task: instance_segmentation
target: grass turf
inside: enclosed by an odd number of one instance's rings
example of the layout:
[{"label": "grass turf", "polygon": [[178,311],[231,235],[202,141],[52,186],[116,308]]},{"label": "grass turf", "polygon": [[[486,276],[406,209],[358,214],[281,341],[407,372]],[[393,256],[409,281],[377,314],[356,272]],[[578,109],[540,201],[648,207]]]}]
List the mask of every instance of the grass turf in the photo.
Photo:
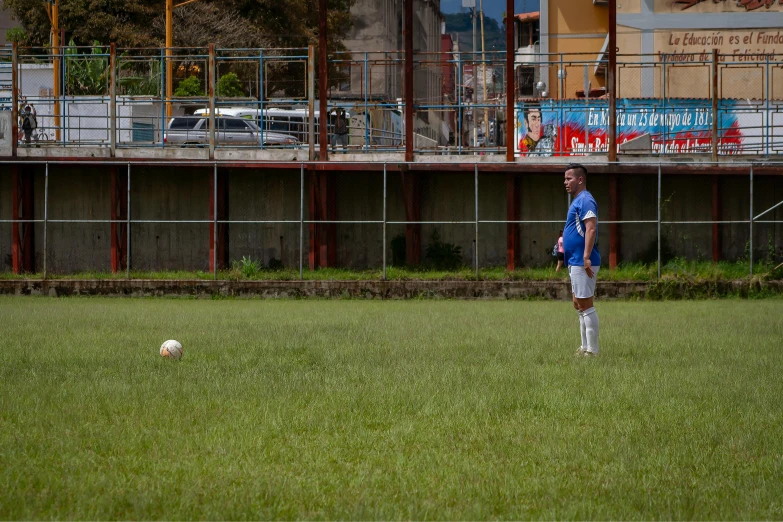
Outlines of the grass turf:
[{"label": "grass turf", "polygon": [[[76,298],[1,298],[0,310],[0,519],[783,519],[783,384],[781,380],[783,316],[780,301],[598,302],[603,355],[594,359],[575,358],[579,322],[569,302],[514,302],[218,301]],[[186,354],[179,363],[160,358],[157,347],[169,337],[182,341]]]}]

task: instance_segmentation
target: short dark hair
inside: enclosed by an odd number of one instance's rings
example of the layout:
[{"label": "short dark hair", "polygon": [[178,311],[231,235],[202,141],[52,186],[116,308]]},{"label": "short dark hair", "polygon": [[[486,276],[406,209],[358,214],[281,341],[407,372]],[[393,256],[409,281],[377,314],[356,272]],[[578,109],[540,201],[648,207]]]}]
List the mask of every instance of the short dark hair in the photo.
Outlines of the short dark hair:
[{"label": "short dark hair", "polygon": [[569,163],[565,169],[565,172],[568,172],[570,170],[580,170],[582,171],[582,175],[586,177],[588,173],[586,167],[581,164],[577,163]]},{"label": "short dark hair", "polygon": [[541,115],[542,111],[541,110],[541,106],[536,103],[532,103],[534,104],[529,104],[525,106],[523,112],[524,118],[527,122],[529,116],[531,112],[536,111]]}]

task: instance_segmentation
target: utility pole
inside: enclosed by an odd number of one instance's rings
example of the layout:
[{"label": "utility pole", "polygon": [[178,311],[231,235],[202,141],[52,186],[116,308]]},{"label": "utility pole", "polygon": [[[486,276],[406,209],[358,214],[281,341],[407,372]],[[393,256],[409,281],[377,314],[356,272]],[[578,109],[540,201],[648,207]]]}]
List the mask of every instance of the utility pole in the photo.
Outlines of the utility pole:
[{"label": "utility pole", "polygon": [[165,17],[165,25],[166,33],[165,37],[166,75],[166,116],[170,118],[172,115],[172,108],[171,101],[173,86],[173,65],[171,60],[172,56],[173,38],[173,0],[166,0]]},{"label": "utility pole", "polygon": [[175,5],[173,0],[166,0],[166,8],[165,10],[166,20],[165,24],[166,28],[166,40],[165,44],[166,48],[165,52],[166,60],[166,111],[167,117],[172,117],[172,107],[171,100],[173,88],[173,64],[172,59],[173,37],[173,9],[192,3],[199,0],[187,0]]},{"label": "utility pole", "polygon": [[54,105],[53,110],[54,114],[55,136],[56,141],[60,141],[60,103],[61,87],[60,83],[61,79],[61,70],[60,57],[64,54],[60,48],[59,5],[57,0],[46,1],[46,9],[51,25],[51,41],[53,56],[53,89]]},{"label": "utility pole", "polygon": [[609,0],[608,4],[609,12],[609,19],[608,58],[607,77],[609,100],[609,128],[607,144],[608,146],[608,162],[614,162],[617,160],[616,132],[616,102],[617,94],[616,90],[617,38],[616,10],[617,0]]}]

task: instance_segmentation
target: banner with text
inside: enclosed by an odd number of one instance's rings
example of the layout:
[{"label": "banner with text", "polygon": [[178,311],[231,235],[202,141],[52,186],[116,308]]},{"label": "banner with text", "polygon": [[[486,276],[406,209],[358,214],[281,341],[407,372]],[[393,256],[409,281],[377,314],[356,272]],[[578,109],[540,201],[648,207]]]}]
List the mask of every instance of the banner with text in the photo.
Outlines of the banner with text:
[{"label": "banner with text", "polygon": [[[596,99],[588,102],[545,100],[540,102],[519,104],[517,108],[515,145],[517,156],[575,156],[607,151],[609,119],[608,99]],[[712,114],[711,101],[706,99],[674,100],[665,106],[645,99],[619,99],[617,103],[616,127],[618,151],[626,143],[637,138],[649,136],[650,152],[671,154],[710,153],[712,145]],[[783,154],[783,105],[733,100],[720,100],[718,114],[718,149],[720,154]]]}]

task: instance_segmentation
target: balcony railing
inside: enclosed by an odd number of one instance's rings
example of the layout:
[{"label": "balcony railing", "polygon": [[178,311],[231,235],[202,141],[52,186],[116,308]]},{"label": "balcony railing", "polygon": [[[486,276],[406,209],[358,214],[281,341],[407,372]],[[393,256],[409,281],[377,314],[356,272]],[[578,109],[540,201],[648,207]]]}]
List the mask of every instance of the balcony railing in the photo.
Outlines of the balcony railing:
[{"label": "balcony railing", "polygon": [[[535,69],[524,79],[535,86],[522,95],[521,75],[515,71],[515,92],[511,97],[513,120],[507,122],[506,52],[470,53],[415,53],[413,73],[414,99],[410,109],[403,98],[404,54],[397,51],[336,53],[329,56],[326,115],[319,112],[315,54],[309,49],[173,49],[169,59],[165,49],[116,49],[112,47],[65,47],[42,50],[2,48],[0,56],[0,135],[0,155],[48,155],[47,149],[107,149],[112,157],[122,150],[171,149],[212,152],[219,150],[292,152],[301,160],[321,149],[321,125],[326,126],[329,151],[355,155],[404,153],[406,112],[412,111],[414,154],[446,156],[483,155],[506,161],[510,147],[516,161],[536,160],[545,156],[607,156],[610,142],[616,143],[618,158],[629,155],[655,160],[671,156],[707,156],[716,161],[743,155],[776,157],[783,152],[783,55],[618,55],[614,109],[603,76],[595,76],[595,54],[541,54],[535,46],[517,50],[515,66]],[[186,116],[204,120],[187,129],[185,139],[173,139],[172,120]],[[337,109],[346,111],[347,137],[335,139]],[[166,59],[172,60],[174,92],[166,93]],[[25,131],[25,108],[36,115],[32,126]],[[235,117],[251,122],[241,129],[227,122]]]}]

